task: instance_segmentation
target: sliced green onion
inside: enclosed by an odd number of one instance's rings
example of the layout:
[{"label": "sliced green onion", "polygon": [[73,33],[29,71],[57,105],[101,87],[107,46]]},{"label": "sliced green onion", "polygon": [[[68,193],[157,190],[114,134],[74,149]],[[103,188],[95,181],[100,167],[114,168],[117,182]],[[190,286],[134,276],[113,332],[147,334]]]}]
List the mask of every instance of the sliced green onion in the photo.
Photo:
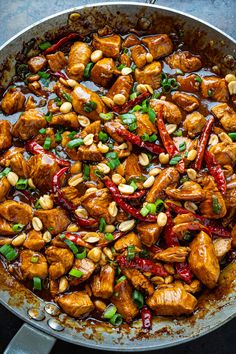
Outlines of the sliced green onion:
[{"label": "sliced green onion", "polygon": [[60,131],[58,129],[55,135],[55,140],[58,144],[59,143],[62,141],[62,136]]},{"label": "sliced green onion", "polygon": [[186,175],[184,178],[183,176],[180,180],[181,185],[182,184],[190,180],[189,179]]},{"label": "sliced green onion", "polygon": [[65,100],[71,103],[72,103],[72,99],[71,95],[64,91],[63,90],[62,94]]},{"label": "sliced green onion", "polygon": [[146,249],[142,249],[139,253],[139,257],[142,258],[148,258],[149,256],[149,251]]},{"label": "sliced green onion", "polygon": [[137,183],[136,185],[135,181],[133,181],[130,183],[130,187],[131,185],[134,189],[135,190],[139,189],[138,188]]},{"label": "sliced green onion", "polygon": [[220,214],[221,210],[221,206],[217,197],[218,196],[213,195],[212,198],[212,204],[213,212],[216,214]]},{"label": "sliced green onion", "polygon": [[51,138],[50,137],[46,137],[43,147],[45,150],[49,150],[51,146]]},{"label": "sliced green onion", "polygon": [[183,236],[184,241],[187,241],[188,242],[192,240],[192,236],[190,232],[188,231],[187,230],[184,234],[184,238]]},{"label": "sliced green onion", "polygon": [[28,185],[28,180],[26,179],[20,178],[17,182],[15,186],[16,189],[19,190],[23,190],[27,189]]},{"label": "sliced green onion", "polygon": [[54,101],[59,108],[62,104],[63,103],[59,97],[55,97],[57,98],[54,98]]},{"label": "sliced green onion", "polygon": [[186,150],[186,142],[185,141],[183,142],[179,145],[179,151],[181,152],[185,150]]},{"label": "sliced green onion", "polygon": [[135,289],[132,296],[134,302],[140,310],[143,307],[144,303],[144,297],[142,293]]},{"label": "sliced green onion", "polygon": [[123,123],[127,125],[129,125],[133,123],[136,123],[137,119],[135,115],[132,113],[126,113],[128,114],[124,114],[120,115],[120,117]]},{"label": "sliced green onion", "polygon": [[104,232],[106,225],[107,225],[105,220],[102,216],[102,218],[100,218],[99,225],[99,230],[100,232]]},{"label": "sliced green onion", "polygon": [[41,50],[45,50],[52,46],[52,44],[48,41],[41,43],[38,45]]},{"label": "sliced green onion", "polygon": [[90,113],[96,109],[97,107],[97,103],[93,101],[88,101],[90,102],[86,102],[83,106],[84,111],[88,113]]},{"label": "sliced green onion", "polygon": [[157,199],[155,202],[156,207],[156,211],[160,212],[161,211],[164,209],[164,201],[161,199]]},{"label": "sliced green onion", "polygon": [[157,135],[156,134],[152,134],[149,138],[149,142],[153,142],[157,140]]},{"label": "sliced green onion", "polygon": [[37,263],[39,259],[40,258],[36,256],[32,256],[31,259],[31,263]]},{"label": "sliced green onion", "polygon": [[132,71],[133,71],[138,67],[134,64],[132,64],[131,67]]},{"label": "sliced green onion", "polygon": [[183,135],[183,134],[182,130],[177,130],[179,131],[175,131],[173,134],[174,136],[178,136],[178,137]]},{"label": "sliced green onion", "polygon": [[117,309],[115,305],[111,304],[112,305],[107,306],[104,312],[102,317],[105,319],[110,319],[114,316],[117,311]]},{"label": "sliced green onion", "polygon": [[187,158],[188,156],[188,151],[187,151],[184,153],[184,157]]},{"label": "sliced green onion", "polygon": [[133,245],[129,245],[131,246],[127,246],[127,258],[128,260],[132,260],[135,256],[135,246]]},{"label": "sliced green onion", "polygon": [[202,82],[202,78],[200,76],[196,76],[194,79],[195,81],[201,83]]},{"label": "sliced green onion", "polygon": [[181,156],[179,155],[175,155],[169,162],[170,165],[177,165],[181,159]]},{"label": "sliced green onion", "polygon": [[228,135],[233,141],[236,140],[236,132],[230,132],[232,133],[228,133]]},{"label": "sliced green onion", "polygon": [[151,108],[149,106],[148,111],[149,120],[154,124],[155,123],[156,115],[155,111]]},{"label": "sliced green onion", "polygon": [[50,78],[50,74],[43,71],[38,71],[37,74],[42,78],[46,79]]},{"label": "sliced green onion", "polygon": [[148,111],[148,103],[149,103],[146,98],[142,103],[142,109],[143,113],[147,113]]},{"label": "sliced green onion", "polygon": [[58,237],[62,240],[65,239],[65,234],[62,234]]},{"label": "sliced green onion", "polygon": [[135,99],[138,95],[138,93],[137,92],[133,92],[130,96],[131,101],[132,100]]},{"label": "sliced green onion", "polygon": [[137,123],[135,122],[133,123],[131,123],[128,127],[129,131],[133,131],[137,129]]},{"label": "sliced green onion", "polygon": [[150,211],[148,211],[150,210],[145,207],[142,207],[140,211],[140,214],[145,217],[146,216],[148,215]]},{"label": "sliced green onion", "polygon": [[126,276],[122,276],[115,282],[118,283],[119,283],[127,279]]},{"label": "sliced green onion", "polygon": [[44,128],[42,128],[39,130],[39,134],[45,134],[46,133],[46,129]]},{"label": "sliced green onion", "polygon": [[113,119],[114,114],[112,113],[114,112],[110,112],[108,113],[100,113],[99,116],[100,118],[106,121],[108,121],[112,119]]},{"label": "sliced green onion", "polygon": [[121,64],[116,68],[120,71],[127,66],[123,65],[125,64]]},{"label": "sliced green onion", "polygon": [[39,201],[40,200],[37,200],[34,206],[36,210],[37,209],[38,211],[38,209],[42,209],[41,205]]},{"label": "sliced green onion", "polygon": [[160,97],[161,93],[159,92],[154,92],[151,97],[153,99],[158,99]]},{"label": "sliced green onion", "polygon": [[156,212],[156,205],[153,203],[147,203],[146,207],[149,211],[151,214],[155,214]]},{"label": "sliced green onion", "polygon": [[75,255],[76,254],[78,253],[78,249],[76,245],[70,240],[66,238],[64,240],[65,245],[66,243],[67,245]]},{"label": "sliced green onion", "polygon": [[40,290],[38,291],[42,290],[42,282],[40,278],[38,277],[33,277],[33,289],[36,290]]},{"label": "sliced green onion", "polygon": [[108,140],[108,136],[105,132],[101,131],[100,131],[98,135],[100,141],[101,139],[102,142],[106,142]]},{"label": "sliced green onion", "polygon": [[126,54],[128,53],[128,48],[123,48],[123,53]]},{"label": "sliced green onion", "polygon": [[104,177],[104,173],[98,169],[94,170],[93,172],[97,177],[101,179],[102,178]]},{"label": "sliced green onion", "polygon": [[53,116],[52,112],[47,112],[45,116],[44,115],[45,120],[49,123],[51,122]]},{"label": "sliced green onion", "polygon": [[132,110],[132,112],[134,112],[142,110],[142,106],[138,105],[135,105]]},{"label": "sliced green onion", "polygon": [[113,241],[114,239],[114,237],[112,233],[105,233],[104,238],[105,236],[105,239],[109,241]]},{"label": "sliced green onion", "polygon": [[86,164],[84,164],[83,169],[83,179],[85,180],[89,180],[90,174],[90,166]]},{"label": "sliced green onion", "polygon": [[6,176],[7,176],[7,175],[11,170],[12,169],[8,167],[4,169],[0,174],[0,179]]},{"label": "sliced green onion", "polygon": [[78,269],[74,268],[72,268],[69,273],[69,275],[77,278],[81,278],[84,274],[83,272]]},{"label": "sliced green onion", "polygon": [[109,152],[106,154],[106,158],[108,159],[107,165],[112,169],[113,169],[119,166],[120,165],[120,161],[116,152]]},{"label": "sliced green onion", "polygon": [[149,141],[149,135],[146,133],[144,133],[141,137],[142,140],[145,141]]},{"label": "sliced green onion", "polygon": [[184,72],[182,70],[178,69],[176,71],[177,76],[178,75],[184,75]]},{"label": "sliced green onion", "polygon": [[121,315],[120,314],[116,314],[110,319],[110,323],[115,326],[118,326],[122,324],[123,320]]},{"label": "sliced green onion", "polygon": [[16,259],[18,255],[17,251],[10,245],[7,245],[7,244],[0,247],[0,252],[8,261],[12,261]]},{"label": "sliced green onion", "polygon": [[92,68],[94,65],[95,64],[91,62],[87,64],[84,70],[84,73],[83,74],[86,79],[88,79],[90,77],[90,73]]},{"label": "sliced green onion", "polygon": [[82,259],[86,258],[87,252],[85,248],[79,248],[78,251],[79,252],[75,254],[75,257],[78,259]]},{"label": "sliced green onion", "polygon": [[84,145],[84,142],[82,138],[79,138],[72,140],[69,142],[68,142],[67,146],[69,149],[73,149],[82,145],[83,143]]},{"label": "sliced green onion", "polygon": [[213,90],[209,89],[208,91],[208,95],[210,98],[213,94]]},{"label": "sliced green onion", "polygon": [[12,226],[12,229],[14,232],[18,232],[22,231],[25,225],[23,224],[17,223]]},{"label": "sliced green onion", "polygon": [[75,135],[76,137],[77,132],[75,131],[73,131],[68,134],[68,138],[72,139],[70,140],[74,139]]}]

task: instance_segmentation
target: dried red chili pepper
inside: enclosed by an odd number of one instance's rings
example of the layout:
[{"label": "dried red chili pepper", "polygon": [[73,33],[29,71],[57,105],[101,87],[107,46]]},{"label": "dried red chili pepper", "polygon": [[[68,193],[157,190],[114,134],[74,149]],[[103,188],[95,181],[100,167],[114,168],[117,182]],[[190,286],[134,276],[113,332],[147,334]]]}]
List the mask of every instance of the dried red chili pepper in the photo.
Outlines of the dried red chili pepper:
[{"label": "dried red chili pepper", "polygon": [[64,234],[67,239],[68,239],[77,245],[81,247],[85,247],[90,249],[94,247],[90,244],[86,242],[82,239],[80,234],[77,233],[77,234],[66,232]]},{"label": "dried red chili pepper", "polygon": [[153,143],[141,141],[143,140],[138,136],[133,134],[127,130],[125,129],[118,129],[117,132],[120,135],[133,144],[146,149],[151,152],[158,155],[162,152],[164,152],[164,149],[159,145]]},{"label": "dried red chili pepper", "polygon": [[64,160],[59,158],[53,153],[46,150],[40,145],[33,140],[31,140],[25,144],[25,149],[26,147],[27,152],[29,152],[33,154],[44,154],[49,156],[57,162],[59,166],[70,166],[70,165],[69,161]]},{"label": "dried red chili pepper", "polygon": [[162,264],[154,263],[153,261],[137,257],[135,257],[131,260],[127,260],[126,256],[121,256],[117,258],[120,265],[120,267],[127,268],[137,269],[142,271],[145,272],[149,272],[156,275],[164,277],[168,275],[167,271],[164,268]]},{"label": "dried red chili pepper", "polygon": [[146,193],[147,191],[143,189],[138,191],[137,191],[132,194],[133,195],[129,195],[121,194],[121,196],[124,200],[125,199],[131,200],[136,199],[143,197]]},{"label": "dried red chili pepper", "polygon": [[65,74],[59,71],[60,72],[54,72],[50,70],[47,72],[51,74],[49,75],[51,75],[57,78],[61,78],[65,80],[68,80],[68,76]]},{"label": "dried red chili pepper", "polygon": [[184,262],[180,262],[182,263],[175,263],[175,266],[178,276],[188,284],[191,283],[193,275],[189,266],[188,263]]},{"label": "dried red chili pepper", "polygon": [[166,213],[167,217],[167,223],[165,227],[164,234],[164,239],[167,246],[167,247],[178,246],[179,246],[179,242],[178,238],[176,234],[173,230],[173,228],[174,224],[169,211],[167,209]]},{"label": "dried red chili pepper", "polygon": [[150,310],[150,308],[149,310],[146,306],[141,309],[142,326],[143,329],[147,329],[148,330],[152,329],[152,314]]},{"label": "dried red chili pepper", "polygon": [[209,172],[214,178],[216,182],[217,186],[219,190],[222,194],[225,194],[227,187],[226,181],[223,170],[222,169],[219,163],[216,161],[215,156],[208,151],[206,151],[204,155],[204,158]]},{"label": "dried red chili pepper", "polygon": [[148,215],[144,218],[140,213],[140,211],[135,208],[127,203],[122,197],[120,192],[116,185],[112,181],[107,175],[103,180],[104,183],[110,192],[114,200],[121,208],[123,210],[135,218],[142,221],[151,222],[156,222],[157,220],[157,216],[155,215]]},{"label": "dried red chili pepper", "polygon": [[204,155],[209,137],[214,121],[214,117],[211,117],[207,122],[202,132],[198,145],[197,152],[197,156],[194,165],[195,170],[199,171],[201,168]]},{"label": "dried red chili pepper", "polygon": [[62,38],[57,42],[41,53],[45,55],[50,54],[56,51],[64,44],[70,41],[71,40],[75,39],[79,37],[81,38],[81,36],[77,33],[70,33],[70,34]]},{"label": "dried red chili pepper", "polygon": [[122,105],[123,106],[118,106],[116,105],[112,107],[113,111],[119,114],[123,114],[129,112],[133,107],[142,103],[146,98],[150,96],[150,94],[149,92],[145,92],[141,94],[134,99],[132,100],[130,100]]}]

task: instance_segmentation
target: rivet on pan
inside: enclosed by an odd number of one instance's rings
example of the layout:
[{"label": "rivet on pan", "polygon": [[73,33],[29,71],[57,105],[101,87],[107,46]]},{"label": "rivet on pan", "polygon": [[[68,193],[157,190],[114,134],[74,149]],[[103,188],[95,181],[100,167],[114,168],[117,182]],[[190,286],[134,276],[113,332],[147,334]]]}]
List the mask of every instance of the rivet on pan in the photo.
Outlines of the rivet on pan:
[{"label": "rivet on pan", "polygon": [[29,317],[37,321],[42,321],[45,317],[45,315],[43,311],[37,308],[32,308],[28,310],[28,313]]},{"label": "rivet on pan", "polygon": [[56,316],[60,314],[60,311],[58,307],[53,303],[47,303],[45,306],[45,311],[49,314],[53,316]]},{"label": "rivet on pan", "polygon": [[48,324],[50,328],[56,331],[62,331],[64,330],[64,326],[57,320],[53,318],[51,318],[48,320]]}]

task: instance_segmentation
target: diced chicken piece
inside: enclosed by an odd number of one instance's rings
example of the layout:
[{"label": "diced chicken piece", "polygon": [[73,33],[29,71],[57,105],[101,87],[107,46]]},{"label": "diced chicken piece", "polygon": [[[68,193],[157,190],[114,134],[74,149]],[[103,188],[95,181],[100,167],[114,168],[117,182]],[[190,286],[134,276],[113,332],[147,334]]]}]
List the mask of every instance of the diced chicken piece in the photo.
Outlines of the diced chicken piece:
[{"label": "diced chicken piece", "polygon": [[33,73],[38,73],[36,72],[40,71],[46,67],[47,61],[45,57],[40,55],[38,56],[32,57],[28,62],[28,66],[30,71]]},{"label": "diced chicken piece", "polygon": [[110,224],[114,221],[114,217],[111,217],[111,216],[108,211],[108,207],[111,202],[112,202],[112,198],[110,194],[106,188],[95,191],[89,192],[85,194],[81,197],[80,201],[82,206],[87,210],[90,215],[97,219],[103,217],[106,221],[106,223]]},{"label": "diced chicken piece", "polygon": [[188,213],[184,214],[178,214],[173,220],[175,225],[178,225],[179,224],[191,222],[196,220],[195,216],[191,213]]},{"label": "diced chicken piece", "polygon": [[140,42],[139,38],[135,35],[133,34],[131,34],[127,36],[124,40],[122,44],[122,48],[127,48],[131,47],[140,43]]},{"label": "diced chicken piece", "polygon": [[174,262],[185,262],[187,256],[188,256],[190,249],[189,247],[176,246],[174,247],[170,247],[154,255],[154,259],[160,260],[161,261],[173,263]]},{"label": "diced chicken piece", "polygon": [[206,123],[206,120],[204,116],[200,113],[196,111],[197,112],[192,112],[192,113],[187,115],[186,118],[184,122],[184,129],[188,131],[188,135],[191,137],[195,137],[194,136],[202,131]]},{"label": "diced chicken piece", "polygon": [[90,61],[90,57],[92,52],[90,47],[88,44],[81,42],[77,41],[71,46],[68,59],[67,73],[69,77],[69,78],[74,79],[78,81],[81,81],[83,77],[85,67]]},{"label": "diced chicken piece", "polygon": [[71,286],[76,286],[80,284],[90,278],[95,269],[95,265],[90,259],[86,258],[82,259],[76,259],[74,264],[72,268],[80,271],[84,274],[79,278],[71,276],[71,278],[69,282]]},{"label": "diced chicken piece", "polygon": [[[74,187],[70,186],[69,186],[62,188],[63,195],[64,195],[66,199],[70,201],[76,206],[78,206],[80,203],[80,198],[79,200],[80,194],[80,193],[78,189]],[[90,168],[91,170],[91,165]]]},{"label": "diced chicken piece", "polygon": [[138,111],[134,113],[137,119],[137,125],[136,134],[140,136],[141,136],[146,133],[147,134],[150,136],[151,135],[158,132],[157,131],[155,124],[152,123],[149,118],[148,114],[145,113],[143,114]]},{"label": "diced chicken piece", "polygon": [[116,68],[114,62],[112,58],[104,58],[96,62],[96,63],[93,67],[90,74],[90,79],[96,84],[105,87],[109,86],[111,82],[113,77],[113,73]]},{"label": "diced chicken piece", "polygon": [[85,138],[88,134],[92,134],[94,135],[94,139],[98,138],[99,133],[101,129],[101,123],[100,121],[96,121],[92,123],[83,129],[79,135],[81,138]]},{"label": "diced chicken piece", "polygon": [[31,157],[28,163],[29,163],[30,172],[30,176],[32,179],[34,184],[37,188],[43,192],[45,192],[51,189],[52,185],[52,181],[53,177],[59,170],[60,169],[56,161],[49,156],[45,154],[43,155],[39,154]]},{"label": "diced chicken piece", "polygon": [[175,92],[172,96],[172,100],[180,107],[184,110],[188,112],[191,112],[199,108],[199,102],[197,98],[191,95],[185,94],[187,93]]},{"label": "diced chicken piece", "polygon": [[128,323],[132,321],[134,317],[136,317],[139,311],[137,306],[134,303],[132,297],[132,288],[126,279],[125,281],[119,282],[114,288],[114,292],[111,301],[116,307],[117,308],[117,312],[120,313],[125,320]]},{"label": "diced chicken piece", "polygon": [[57,302],[64,312],[68,314],[69,316],[77,318],[88,315],[94,308],[94,306],[90,298],[86,292],[84,291],[78,291],[76,292],[75,292],[63,295],[57,298]]},{"label": "diced chicken piece", "polygon": [[17,232],[13,231],[12,226],[9,222],[7,222],[4,218],[0,217],[0,235],[5,236],[10,236],[16,234],[16,233]]},{"label": "diced chicken piece", "polygon": [[234,189],[227,189],[225,194],[224,197],[225,203],[227,208],[230,209],[236,207],[236,188],[232,188]]},{"label": "diced chicken piece", "polygon": [[50,264],[49,269],[49,275],[51,279],[57,279],[69,271],[73,265],[74,258],[73,254],[69,249],[63,248],[58,248],[54,246],[50,246],[45,250],[45,254],[48,262]]},{"label": "diced chicken piece", "polygon": [[199,78],[198,76],[194,74],[190,74],[190,75],[184,77],[182,76],[177,76],[177,81],[179,84],[181,86],[178,88],[182,91],[190,92],[191,93],[195,93],[199,91],[200,89],[200,83],[198,79]]},{"label": "diced chicken piece", "polygon": [[17,202],[13,200],[8,200],[0,204],[0,216],[11,222],[15,223],[19,223],[25,225],[27,225],[32,219],[32,209],[28,204],[20,202]]},{"label": "diced chicken piece", "polygon": [[126,66],[126,67],[130,67],[131,65],[131,60],[129,56],[130,55],[125,54],[127,53],[122,53],[124,54],[121,54],[120,58],[118,59],[120,59],[120,63]]},{"label": "diced chicken piece", "polygon": [[197,300],[194,296],[184,290],[183,284],[175,283],[172,286],[172,284],[167,287],[161,288],[156,290],[152,296],[147,299],[147,303],[149,307],[153,310],[159,315],[179,316],[186,314],[191,314],[194,310],[197,304]]},{"label": "diced chicken piece", "polygon": [[149,247],[155,244],[158,240],[160,236],[162,229],[162,227],[159,227],[157,223],[151,223],[140,222],[137,226],[137,230],[139,233],[139,235],[143,244]]},{"label": "diced chicken piece", "polygon": [[212,107],[212,109],[211,110],[215,117],[216,116],[220,121],[220,122],[225,130],[231,132],[232,132],[236,131],[236,113],[228,104],[224,103]]},{"label": "diced chicken piece", "polygon": [[139,238],[134,232],[131,232],[123,236],[115,242],[114,247],[116,251],[122,251],[128,247],[129,246],[134,246],[140,249],[141,249],[141,242]]},{"label": "diced chicken piece", "polygon": [[24,242],[23,246],[34,251],[38,251],[42,249],[44,247],[45,243],[44,238],[43,240],[42,233],[39,231],[31,230],[28,234],[26,239]]},{"label": "diced chicken piece", "polygon": [[166,188],[165,193],[170,197],[174,199],[180,200],[195,201],[202,201],[205,197],[205,193],[204,191],[198,183],[192,181],[188,181],[183,183],[181,187],[178,189],[170,187]]},{"label": "diced chicken piece", "polygon": [[121,149],[119,144],[118,143],[114,143],[114,150],[117,154],[118,158],[122,159],[129,156],[131,153],[133,147],[131,142],[127,141],[126,144],[128,146],[123,149]]},{"label": "diced chicken piece", "polygon": [[80,127],[79,126],[78,118],[75,112],[68,112],[70,113],[53,115],[52,119],[49,123],[49,125],[54,126],[60,125],[61,126],[74,129],[76,130]]},{"label": "diced chicken piece", "polygon": [[150,107],[154,109],[154,111],[158,114],[162,109],[163,111],[163,118],[169,123],[173,124],[177,124],[181,123],[182,119],[183,119],[182,114],[179,108],[174,104],[165,100],[151,99],[150,102]]},{"label": "diced chicken piece", "polygon": [[180,145],[184,143],[186,144],[186,149],[182,152],[180,152],[180,154],[182,157],[182,158],[186,157],[184,156],[187,150],[188,152],[193,149],[197,149],[198,142],[197,139],[193,139],[193,140],[187,137],[181,136],[175,136],[172,138],[175,145],[175,146],[179,148]]},{"label": "diced chicken piece", "polygon": [[12,144],[11,127],[11,123],[5,120],[0,120],[0,151],[6,149],[8,149]]},{"label": "diced chicken piece", "polygon": [[167,64],[173,69],[179,69],[186,73],[195,71],[199,70],[202,66],[202,63],[200,57],[191,53],[187,51],[177,51],[171,55],[167,58],[166,59]]},{"label": "diced chicken piece", "polygon": [[42,222],[44,226],[44,228],[49,229],[52,235],[56,235],[64,231],[70,223],[71,222],[63,208],[54,208],[54,209],[46,210],[36,210],[34,214],[34,216],[38,217]]},{"label": "diced chicken piece", "polygon": [[75,88],[72,93],[72,104],[75,111],[80,114],[86,116],[92,120],[96,120],[100,119],[99,116],[100,113],[105,113],[106,111],[105,105],[98,95],[94,92],[85,87],[85,86],[78,84]]},{"label": "diced chicken piece", "polygon": [[119,76],[111,87],[106,95],[109,98],[113,99],[113,97],[117,94],[123,94],[126,98],[128,101],[130,95],[133,84],[133,79],[131,75],[127,75],[125,76]]},{"label": "diced chicken piece", "polygon": [[146,277],[138,270],[134,269],[122,268],[122,273],[125,275],[135,288],[141,291],[144,291],[146,294],[151,295],[153,294],[154,290],[153,284],[152,284],[150,280]]},{"label": "diced chicken piece", "polygon": [[117,120],[111,121],[109,121],[104,124],[104,129],[110,136],[110,137],[118,143],[122,143],[124,141],[123,137],[120,136],[117,132],[118,129],[123,129],[123,125]]},{"label": "diced chicken piece", "polygon": [[121,47],[121,38],[119,35],[115,34],[111,35],[107,37],[100,37],[96,34],[94,34],[93,37],[92,45],[94,48],[102,51],[104,56],[106,57],[113,58],[118,58],[119,56],[120,51]]},{"label": "diced chicken piece", "polygon": [[9,115],[13,114],[17,112],[23,111],[25,101],[25,97],[24,95],[19,89],[15,88],[10,88],[4,96],[1,102],[1,107],[4,113],[8,114]]},{"label": "diced chicken piece", "polygon": [[236,224],[235,224],[231,232],[232,240],[232,247],[234,247],[235,249],[236,245]]},{"label": "diced chicken piece", "polygon": [[71,98],[72,88],[67,86],[63,84],[62,83],[61,81],[57,81],[57,83],[53,86],[53,90],[58,97],[64,102],[64,101],[68,99],[65,99],[65,94],[67,94],[69,98],[70,96]]},{"label": "diced chicken piece", "polygon": [[149,36],[145,38],[142,39],[142,43],[144,43],[148,48],[154,59],[156,59],[167,56],[168,55],[173,51],[173,44],[169,36],[165,34],[161,34],[159,35]]},{"label": "diced chicken piece", "polygon": [[51,54],[47,55],[46,57],[48,61],[48,64],[51,70],[54,72],[60,71],[66,67],[67,61],[63,52],[59,51],[58,52]]},{"label": "diced chicken piece", "polygon": [[44,117],[43,113],[42,113],[36,109],[31,109],[27,111],[23,113],[22,113],[17,122],[14,124],[13,128],[12,133],[14,137],[17,137],[23,140],[28,140],[34,136],[37,135],[39,130],[46,127],[47,123]]},{"label": "diced chicken piece", "polygon": [[136,66],[140,69],[141,69],[145,66],[147,61],[146,60],[146,53],[147,53],[145,49],[142,45],[135,45],[131,50],[131,55],[134,62]]},{"label": "diced chicken piece", "polygon": [[209,235],[202,231],[193,239],[190,245],[191,250],[189,258],[189,264],[193,272],[198,279],[206,286],[211,289],[215,287],[217,283],[220,273],[219,261],[218,261],[212,241]]},{"label": "diced chicken piece", "polygon": [[221,166],[228,165],[233,165],[236,161],[236,143],[222,142],[215,145],[214,145],[210,148],[210,152],[215,155],[215,157],[219,164],[223,165]]},{"label": "diced chicken piece", "polygon": [[97,166],[95,165],[90,165],[90,175],[89,177],[92,182],[94,186],[95,187],[99,189],[105,188],[104,187],[104,185],[101,179],[96,175],[95,171],[97,170]]},{"label": "diced chicken piece", "polygon": [[140,84],[146,84],[150,85],[153,89],[157,89],[160,87],[161,83],[161,79],[162,65],[160,62],[154,61],[153,62],[145,66],[142,70],[138,68],[135,69],[135,77],[136,81]]},{"label": "diced chicken piece", "polygon": [[99,150],[95,144],[91,144],[93,145],[87,146],[83,145],[78,148],[77,155],[77,159],[74,160],[76,160],[85,161],[83,160],[90,161],[95,161],[97,162],[102,161],[103,157],[102,153]]},{"label": "diced chicken piece", "polygon": [[10,160],[10,166],[13,172],[15,172],[19,177],[26,178],[29,176],[29,169],[28,162],[26,161],[21,153],[15,153]]},{"label": "diced chicken piece", "polygon": [[157,198],[159,198],[164,195],[166,188],[171,185],[177,183],[179,179],[179,175],[178,171],[174,168],[170,167],[165,169],[155,178],[155,181],[153,185],[149,191],[146,197],[146,202],[153,203],[155,202]]},{"label": "diced chicken piece", "polygon": [[211,76],[207,77],[202,77],[201,88],[201,93],[204,98],[211,98],[216,101],[223,102],[227,102],[229,99],[229,94],[227,84],[227,82],[223,79],[219,77]]},{"label": "diced chicken piece", "polygon": [[218,238],[213,241],[214,250],[217,258],[220,260],[229,252],[231,248],[231,244],[232,240],[231,238]]},{"label": "diced chicken piece", "polygon": [[[23,250],[20,254],[20,258],[19,262],[20,270],[22,274],[22,279],[32,279],[35,277],[39,277],[40,279],[44,279],[47,277],[48,273],[48,267],[46,259],[41,253],[32,251],[30,250]],[[37,257],[38,259],[36,263],[31,262],[32,257]]]},{"label": "diced chicken piece", "polygon": [[[224,217],[227,211],[224,199],[223,197],[217,188],[217,187],[212,177],[209,176],[204,179],[202,183],[204,187],[203,190],[205,193],[205,198],[201,203],[199,208],[202,215],[207,218],[212,219],[218,219]],[[213,206],[216,205],[215,207]]]},{"label": "diced chicken piece", "polygon": [[112,296],[113,292],[115,276],[115,270],[109,265],[104,265],[106,266],[102,266],[100,273],[101,274],[96,274],[93,278],[91,282],[91,286],[93,294],[96,297],[107,299]]},{"label": "diced chicken piece", "polygon": [[[128,182],[131,178],[140,178],[142,175],[142,169],[140,164],[139,163],[138,156],[135,154],[131,154],[125,161],[123,164],[125,169],[125,178]],[[139,188],[142,187],[142,183],[137,181],[137,183],[136,183]]]},{"label": "diced chicken piece", "polygon": [[2,201],[5,197],[11,188],[11,186],[6,177],[4,177],[0,179],[0,201]]},{"label": "diced chicken piece", "polygon": [[22,153],[24,152],[24,148],[17,147],[13,146],[0,156],[0,165],[3,166],[7,167],[10,166],[10,161],[13,156],[17,153]]}]

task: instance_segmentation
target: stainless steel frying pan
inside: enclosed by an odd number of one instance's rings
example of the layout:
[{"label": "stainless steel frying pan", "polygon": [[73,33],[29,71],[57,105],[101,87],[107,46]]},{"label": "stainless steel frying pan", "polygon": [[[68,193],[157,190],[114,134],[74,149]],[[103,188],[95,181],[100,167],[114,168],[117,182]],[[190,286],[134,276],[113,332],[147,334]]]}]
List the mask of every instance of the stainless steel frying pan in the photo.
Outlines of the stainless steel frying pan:
[{"label": "stainless steel frying pan", "polygon": [[[150,333],[144,333],[141,329],[141,324],[138,320],[131,328],[124,325],[121,329],[113,328],[108,324],[96,323],[91,320],[79,321],[62,314],[57,307],[38,298],[9,275],[0,263],[0,302],[12,312],[26,322],[9,345],[5,353],[9,354],[16,353],[33,353],[44,354],[49,352],[57,338],[76,344],[103,350],[122,351],[143,351],[168,347],[188,341],[208,333],[222,325],[234,317],[236,312],[235,298],[236,294],[235,284],[236,280],[236,262],[224,270],[221,276],[218,289],[203,295],[199,302],[199,308],[193,316],[178,319],[158,317]],[[29,27],[5,43],[0,49],[0,61],[2,77],[0,79],[0,84],[5,85],[14,73],[15,56],[22,50],[23,44],[35,38],[48,39],[73,31],[77,31],[83,35],[97,30],[107,24],[113,27],[115,31],[126,32],[132,28],[144,30],[147,34],[152,33],[162,33],[181,32],[186,43],[195,51],[203,53],[213,65],[218,65],[223,74],[236,71],[236,62],[235,57],[236,51],[235,40],[212,26],[186,14],[159,6],[134,3],[126,2],[97,4],[70,9],[49,17]]]}]

